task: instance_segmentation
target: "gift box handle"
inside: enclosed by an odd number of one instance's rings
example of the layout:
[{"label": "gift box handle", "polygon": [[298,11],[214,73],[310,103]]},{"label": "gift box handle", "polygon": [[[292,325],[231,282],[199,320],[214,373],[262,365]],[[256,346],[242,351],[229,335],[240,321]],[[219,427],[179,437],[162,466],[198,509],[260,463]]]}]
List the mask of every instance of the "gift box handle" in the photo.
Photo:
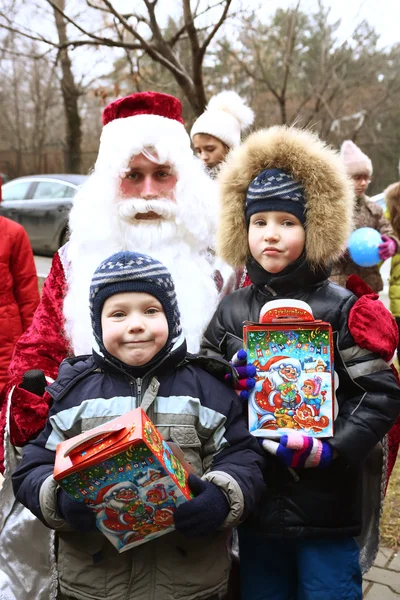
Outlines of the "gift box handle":
[{"label": "gift box handle", "polygon": [[85,435],[85,439],[75,443],[64,452],[64,457],[70,456],[72,461],[74,455],[81,455],[84,451],[89,448],[92,450],[91,455],[96,446],[99,451],[114,444],[117,441],[123,438],[129,431],[126,426],[121,424],[117,427],[95,431],[91,434]]}]

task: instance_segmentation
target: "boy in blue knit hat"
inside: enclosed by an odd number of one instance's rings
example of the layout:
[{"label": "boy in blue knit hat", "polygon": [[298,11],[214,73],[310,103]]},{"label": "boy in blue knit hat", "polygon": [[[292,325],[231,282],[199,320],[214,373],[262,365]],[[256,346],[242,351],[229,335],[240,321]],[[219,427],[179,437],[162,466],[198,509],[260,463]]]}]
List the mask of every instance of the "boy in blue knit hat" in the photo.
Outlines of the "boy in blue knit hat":
[{"label": "boy in blue knit hat", "polygon": [[[334,437],[318,440],[294,431],[276,441],[264,440],[267,465],[265,470],[266,494],[254,514],[239,529],[240,568],[243,600],[361,600],[362,594],[359,549],[354,537],[360,534],[362,522],[363,461],[390,429],[400,410],[400,390],[389,364],[396,346],[395,323],[376,295],[367,294],[358,299],[352,292],[328,281],[331,262],[341,254],[351,232],[353,194],[338,155],[311,133],[291,128],[276,127],[251,134],[241,147],[233,151],[220,174],[221,208],[217,250],[221,257],[235,269],[245,264],[252,284],[223,299],[206,331],[202,345],[203,354],[231,358],[242,349],[244,321],[259,322],[261,308],[272,299],[296,299],[309,303],[315,319],[330,322],[334,333],[334,361],[336,388]],[[272,385],[266,403],[275,393]]]},{"label": "boy in blue knit hat", "polygon": [[[197,358],[187,355],[173,281],[165,266],[151,257],[137,253],[121,252],[104,261],[94,273],[90,290],[90,308],[96,347],[91,356],[68,359],[62,363],[57,380],[47,389],[54,400],[47,424],[38,438],[25,446],[22,463],[13,475],[15,497],[27,507],[47,526],[57,531],[60,598],[87,600],[150,600],[220,598],[226,591],[230,557],[227,551],[227,530],[248,516],[255,508],[264,490],[262,474],[263,456],[256,441],[247,430],[235,392],[206,371],[211,370],[223,378],[230,366],[220,361]],[[140,406],[144,409],[165,438],[179,445],[186,459],[195,469],[188,482],[195,498],[178,506],[174,514],[176,531],[119,554],[103,534],[96,529],[94,513],[86,506],[70,498],[53,480],[53,471],[56,445],[63,441]]]}]

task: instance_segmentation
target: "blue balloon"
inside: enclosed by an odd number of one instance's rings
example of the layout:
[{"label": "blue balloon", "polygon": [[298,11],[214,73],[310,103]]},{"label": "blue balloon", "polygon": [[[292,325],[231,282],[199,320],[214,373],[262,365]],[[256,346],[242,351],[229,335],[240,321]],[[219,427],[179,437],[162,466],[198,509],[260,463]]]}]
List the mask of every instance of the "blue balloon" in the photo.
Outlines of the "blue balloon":
[{"label": "blue balloon", "polygon": [[352,233],[349,239],[348,244],[349,253],[354,263],[362,267],[370,267],[378,264],[381,260],[379,256],[378,246],[383,243],[380,233],[375,229],[368,227],[364,227],[356,230]]}]

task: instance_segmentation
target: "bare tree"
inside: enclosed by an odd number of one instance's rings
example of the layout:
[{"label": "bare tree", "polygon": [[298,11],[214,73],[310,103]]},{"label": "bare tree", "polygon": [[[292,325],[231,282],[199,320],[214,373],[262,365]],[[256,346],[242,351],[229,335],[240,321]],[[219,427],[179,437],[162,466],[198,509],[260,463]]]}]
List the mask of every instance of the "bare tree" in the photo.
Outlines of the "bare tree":
[{"label": "bare tree", "polygon": [[56,79],[54,75],[56,67],[55,62],[45,58],[37,58],[37,49],[33,43],[27,46],[19,46],[18,52],[13,52],[2,61],[0,68],[0,117],[1,143],[3,152],[11,151],[7,161],[3,153],[3,163],[9,163],[9,175],[16,176],[32,172],[43,172],[44,162],[44,149],[47,143],[57,143],[56,135],[57,129],[53,124],[62,120],[61,100]]},{"label": "bare tree", "polygon": [[[66,14],[66,10],[61,7],[59,0],[45,0],[67,23],[74,27],[77,37],[56,42],[48,37],[17,28],[0,13],[1,21],[0,26],[4,29],[50,45],[61,50],[83,46],[105,46],[148,55],[154,61],[170,72],[192,108],[195,115],[201,114],[204,110],[207,102],[203,76],[203,64],[205,55],[212,41],[228,17],[232,0],[218,0],[202,9],[200,0],[181,0],[182,24],[172,36],[165,35],[157,10],[158,0],[142,0],[137,10],[128,14],[124,14],[117,10],[112,0],[99,0],[95,3],[85,0],[89,9],[86,13],[86,18],[90,17],[89,11],[94,14],[101,12],[107,23],[104,35],[93,31],[82,25],[78,19]],[[188,68],[181,62],[177,48],[182,40],[189,40],[190,64]],[[199,26],[200,21],[205,24]]]},{"label": "bare tree", "polygon": [[53,8],[55,21],[59,43],[59,52],[58,56],[61,67],[62,74],[61,81],[61,89],[63,98],[66,121],[66,169],[68,173],[80,173],[81,167],[81,145],[82,139],[81,120],[78,105],[78,100],[81,92],[75,81],[72,70],[72,66],[68,51],[67,23],[64,16],[65,4],[65,0],[54,0],[51,4]]}]

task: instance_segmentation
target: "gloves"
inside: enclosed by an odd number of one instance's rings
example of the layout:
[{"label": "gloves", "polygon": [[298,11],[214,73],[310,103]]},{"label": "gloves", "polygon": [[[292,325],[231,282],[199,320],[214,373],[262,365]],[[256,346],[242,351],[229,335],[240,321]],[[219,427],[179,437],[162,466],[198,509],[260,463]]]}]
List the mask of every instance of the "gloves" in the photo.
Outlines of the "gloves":
[{"label": "gloves", "polygon": [[247,365],[247,352],[241,348],[232,358],[231,365],[234,366],[238,375],[238,379],[234,382],[231,373],[225,376],[226,381],[231,381],[234,389],[238,391],[239,397],[244,401],[248,401],[248,393],[255,385],[256,368],[252,365]]},{"label": "gloves", "polygon": [[46,386],[48,385],[43,371],[36,369],[32,369],[34,370],[29,370],[24,373],[22,381],[19,387],[30,392],[39,396],[43,396]]},{"label": "gloves", "polygon": [[212,483],[201,479],[192,473],[188,479],[188,485],[195,496],[196,497],[178,506],[174,514],[175,528],[187,537],[194,537],[203,536],[213,532],[219,528],[227,517],[230,509],[230,505],[226,497],[219,487]]},{"label": "gloves", "polygon": [[69,524],[72,529],[83,533],[96,530],[96,513],[86,505],[78,501],[72,499],[63,489],[59,489],[57,495],[57,514]]},{"label": "gloves", "polygon": [[377,354],[387,362],[391,361],[397,348],[399,339],[399,335],[397,323],[390,312],[379,299],[379,296],[373,292],[371,288],[357,275],[351,275],[346,282],[346,287],[355,294],[359,298],[350,310],[348,320],[348,328],[354,340],[361,348]]},{"label": "gloves", "polygon": [[281,435],[279,443],[272,440],[259,440],[264,449],[280,458],[287,466],[292,468],[305,467],[325,467],[329,466],[333,458],[333,449],[329,443],[312,437],[304,436],[297,432]]},{"label": "gloves", "polygon": [[391,238],[385,235],[381,236],[383,243],[378,246],[378,250],[380,259],[384,261],[391,257],[396,253],[397,249],[397,245],[395,241]]}]

